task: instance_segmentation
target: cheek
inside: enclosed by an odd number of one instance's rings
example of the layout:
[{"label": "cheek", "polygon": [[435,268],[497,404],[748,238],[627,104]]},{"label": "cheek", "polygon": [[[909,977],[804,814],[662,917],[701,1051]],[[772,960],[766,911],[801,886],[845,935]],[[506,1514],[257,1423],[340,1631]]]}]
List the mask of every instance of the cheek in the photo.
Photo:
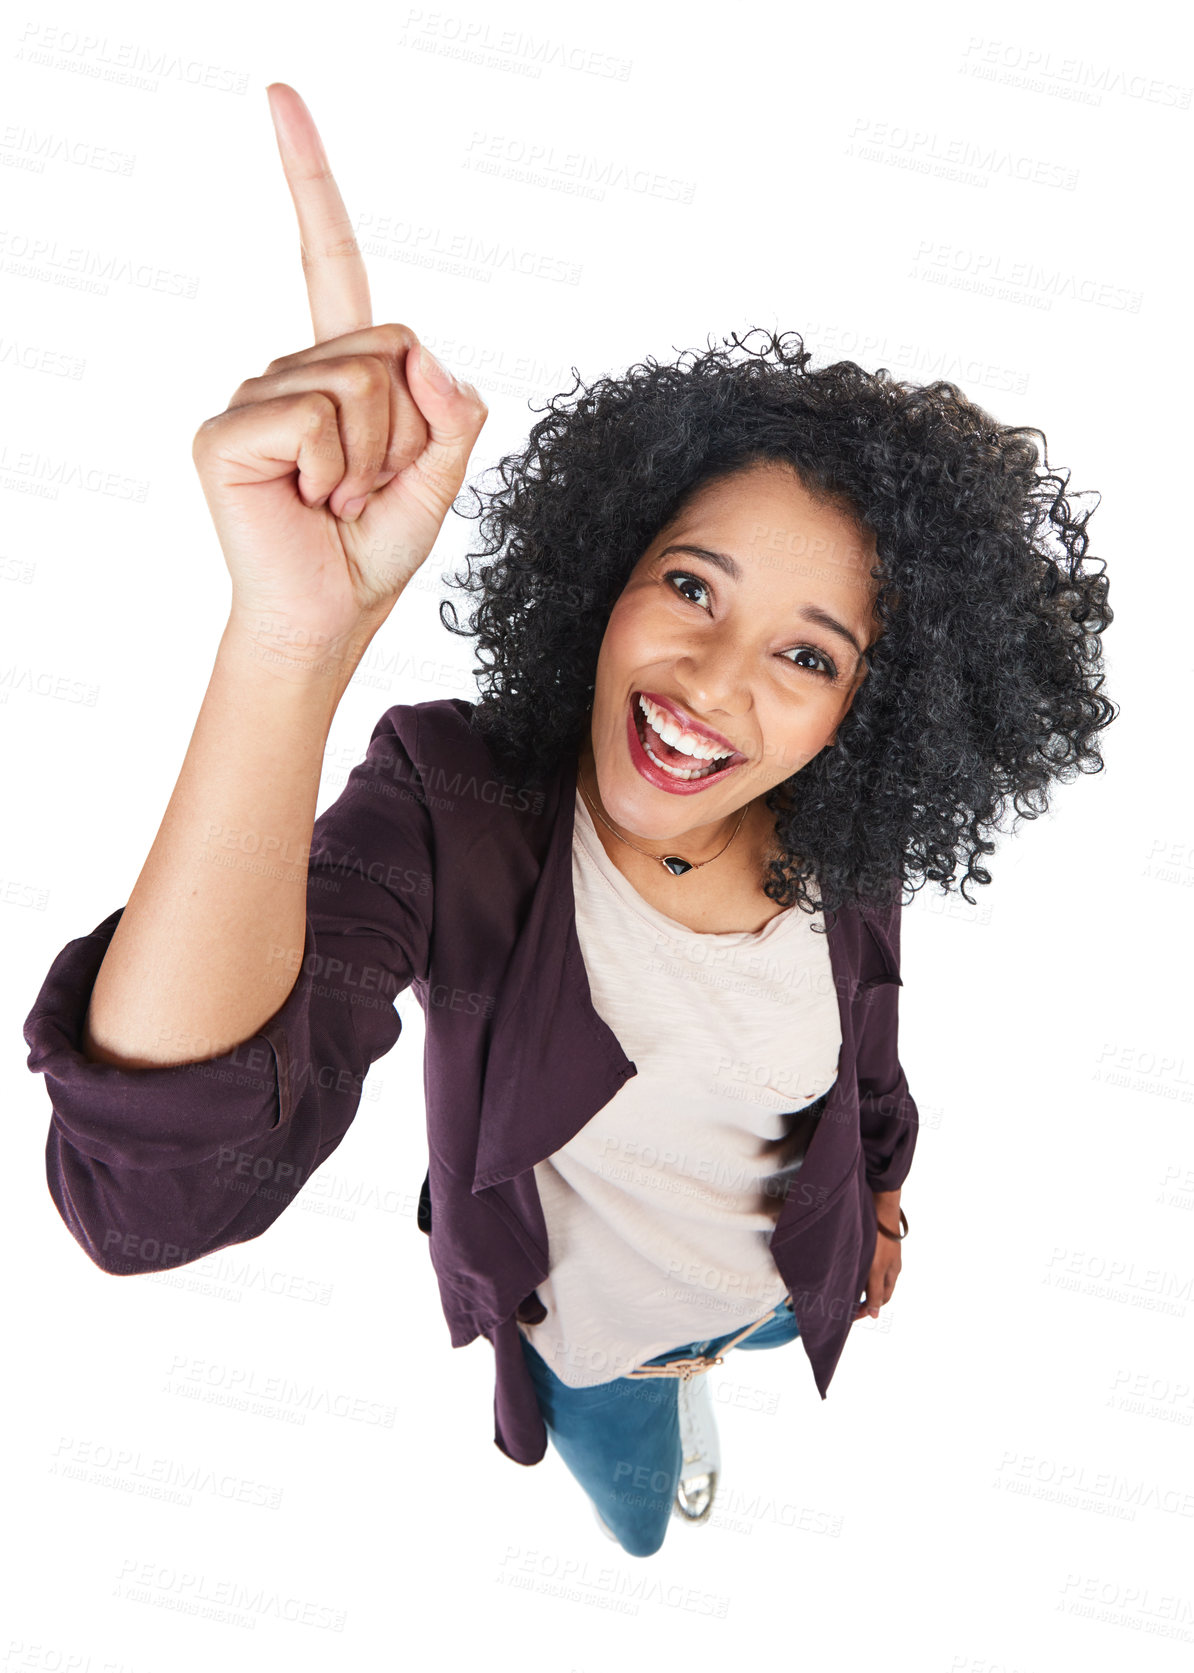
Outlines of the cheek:
[{"label": "cheek", "polygon": [[646,618],[646,612],[631,599],[624,598],[616,604],[607,624],[600,649],[598,667],[603,676],[618,674],[649,659],[652,638]]},{"label": "cheek", "polygon": [[776,783],[802,769],[822,749],[841,717],[842,705],[838,700],[807,701],[795,709],[790,705],[778,705],[761,718],[764,743],[764,766]]}]

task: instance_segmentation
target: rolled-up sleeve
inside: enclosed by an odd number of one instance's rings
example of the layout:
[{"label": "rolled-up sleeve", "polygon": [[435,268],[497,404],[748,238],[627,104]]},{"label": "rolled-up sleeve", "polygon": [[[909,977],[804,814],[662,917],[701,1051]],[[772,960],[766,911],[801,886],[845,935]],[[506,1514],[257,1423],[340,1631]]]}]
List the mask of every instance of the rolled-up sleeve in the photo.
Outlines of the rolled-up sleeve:
[{"label": "rolled-up sleeve", "polygon": [[898,900],[872,924],[872,932],[885,955],[886,971],[864,984],[862,1020],[858,1035],[857,1064],[861,1130],[867,1182],[872,1191],[883,1192],[900,1189],[910,1171],[918,1134],[919,1114],[899,1058],[898,1028],[901,979],[899,974],[901,905]]},{"label": "rolled-up sleeve", "polygon": [[418,760],[417,709],[402,705],[383,714],[339,798],[315,821],[308,865],[305,940],[296,980],[294,954],[277,950],[281,1006],[256,1034],[220,1056],[193,1063],[128,1069],[90,1060],[82,1052],[83,1025],[96,976],[124,907],[57,954],[24,1025],[30,1071],[44,1076],[52,1112],[46,1152],[47,1187],[62,1220],[91,1259],[106,1272],[123,1275],[175,1267],[264,1232],[340,1142],[357,1112],[368,1067],[396,1044],[402,1025],[393,1003],[401,991],[427,974],[433,913],[432,841]]}]

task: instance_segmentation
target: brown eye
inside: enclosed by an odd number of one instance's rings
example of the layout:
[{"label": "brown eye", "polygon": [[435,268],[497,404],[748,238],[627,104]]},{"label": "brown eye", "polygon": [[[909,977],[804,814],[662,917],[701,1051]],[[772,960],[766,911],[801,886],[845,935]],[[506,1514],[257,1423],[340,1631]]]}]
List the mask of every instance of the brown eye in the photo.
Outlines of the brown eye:
[{"label": "brown eye", "polygon": [[[837,669],[827,654],[812,646],[794,647],[794,655],[808,655],[817,658],[822,666],[818,667],[808,668],[807,671],[832,680],[837,677]],[[791,666],[803,666],[793,662]]]},{"label": "brown eye", "polygon": [[[675,580],[694,583],[699,588],[707,592],[708,590],[706,583],[698,577],[688,572],[672,570],[665,574],[664,579],[670,583]],[[678,587],[676,590],[681,596],[685,596]],[[697,601],[689,599],[688,603]]]}]

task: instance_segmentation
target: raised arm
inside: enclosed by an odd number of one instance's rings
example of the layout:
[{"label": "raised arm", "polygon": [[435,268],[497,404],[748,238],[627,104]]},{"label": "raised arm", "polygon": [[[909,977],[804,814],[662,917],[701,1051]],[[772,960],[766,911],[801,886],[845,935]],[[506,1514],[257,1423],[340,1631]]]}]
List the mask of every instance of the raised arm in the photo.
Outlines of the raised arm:
[{"label": "raised arm", "polygon": [[294,89],[276,83],[268,90],[285,174],[297,210],[315,343],[239,386],[225,412],[202,424],[193,454],[232,580],[232,606],[208,688],[172,798],[97,976],[82,1045],[93,1060],[123,1067],[170,1065],[219,1055],[260,1028],[287,997],[303,942],[307,859],[328,730],[351,674],[410,577],[429,553],[460,485],[486,409],[474,391],[453,384],[442,390],[421,370],[414,332],[401,325],[372,326],[364,265],[314,124]]},{"label": "raised arm", "polygon": [[317,821],[314,815],[329,724],[362,653],[433,544],[461,483],[487,410],[475,390],[425,368],[413,330],[403,325],[372,326],[365,270],[314,124],[294,89],[276,83],[268,90],[283,166],[298,217],[315,343],[240,385],[225,411],[200,426],[192,452],[232,582],[232,605],[206,695],[169,806],[126,906],[58,953],[25,1024],[29,1069],[45,1076],[53,1112],[46,1154],[49,1192],[72,1234],[106,1272],[130,1273],[178,1265],[263,1231],[342,1137],[359,1104],[365,1072],[399,1037],[394,997],[426,967],[432,887],[427,817],[415,769],[414,709],[389,711],[340,799]]}]

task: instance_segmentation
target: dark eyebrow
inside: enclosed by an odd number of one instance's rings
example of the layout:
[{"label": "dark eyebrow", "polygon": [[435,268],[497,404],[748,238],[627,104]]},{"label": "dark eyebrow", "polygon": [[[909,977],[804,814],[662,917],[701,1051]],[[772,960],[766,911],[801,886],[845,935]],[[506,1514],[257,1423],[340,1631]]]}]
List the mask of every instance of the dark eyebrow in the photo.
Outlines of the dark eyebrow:
[{"label": "dark eyebrow", "polygon": [[[661,559],[674,552],[687,553],[705,559],[737,582],[743,577],[741,567],[734,558],[727,554],[687,543],[681,543],[667,546],[660,555]],[[843,638],[851,645],[860,659],[864,656],[864,648],[849,629],[817,604],[804,607],[801,614]]]}]

